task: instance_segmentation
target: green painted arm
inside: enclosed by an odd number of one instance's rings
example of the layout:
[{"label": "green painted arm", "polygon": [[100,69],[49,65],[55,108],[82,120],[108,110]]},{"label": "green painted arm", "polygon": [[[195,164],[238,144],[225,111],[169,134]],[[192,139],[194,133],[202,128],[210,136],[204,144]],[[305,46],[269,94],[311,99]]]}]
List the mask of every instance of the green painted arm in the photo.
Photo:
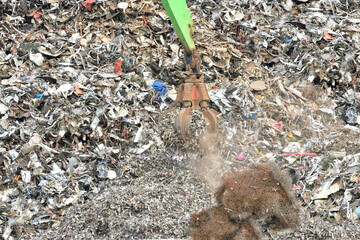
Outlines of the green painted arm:
[{"label": "green painted arm", "polygon": [[164,7],[178,36],[184,47],[186,52],[190,52],[196,49],[194,41],[192,37],[193,29],[193,23],[191,15],[189,10],[186,4],[186,0],[161,0]]}]

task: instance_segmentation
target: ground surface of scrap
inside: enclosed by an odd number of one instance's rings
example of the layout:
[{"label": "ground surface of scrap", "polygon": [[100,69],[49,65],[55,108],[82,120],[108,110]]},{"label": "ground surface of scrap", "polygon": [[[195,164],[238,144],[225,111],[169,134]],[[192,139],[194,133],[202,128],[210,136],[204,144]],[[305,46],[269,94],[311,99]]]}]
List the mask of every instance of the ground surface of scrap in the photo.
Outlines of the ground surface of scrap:
[{"label": "ground surface of scrap", "polygon": [[164,111],[173,107],[176,96],[176,87],[186,78],[183,48],[160,1],[24,0],[18,1],[0,0],[0,236],[4,239],[125,239],[188,238],[191,215],[215,206],[214,190],[221,185],[221,175],[229,169],[243,170],[254,164],[274,163],[290,174],[294,193],[304,215],[294,231],[277,231],[270,229],[259,229],[266,239],[359,239],[360,197],[360,113],[359,72],[360,10],[359,1],[349,0],[326,1],[322,0],[262,0],[187,0],[194,22],[194,39],[202,60],[201,66],[214,108],[221,114],[217,146],[213,136],[203,140],[200,136],[206,125],[200,112],[193,112],[190,128],[195,137],[185,144],[172,127],[178,109],[158,119]]}]

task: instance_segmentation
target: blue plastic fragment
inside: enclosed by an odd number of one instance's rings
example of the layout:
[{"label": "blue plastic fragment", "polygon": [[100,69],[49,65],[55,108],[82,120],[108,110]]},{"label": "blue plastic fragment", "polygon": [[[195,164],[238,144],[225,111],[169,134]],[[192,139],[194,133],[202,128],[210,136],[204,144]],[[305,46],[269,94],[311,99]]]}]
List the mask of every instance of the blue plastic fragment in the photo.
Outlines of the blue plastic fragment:
[{"label": "blue plastic fragment", "polygon": [[259,110],[255,110],[254,112],[246,113],[244,115],[245,118],[252,119],[256,119],[257,118],[257,114],[261,111]]},{"label": "blue plastic fragment", "polygon": [[43,95],[43,93],[37,92],[35,96],[35,98],[41,98]]},{"label": "blue plastic fragment", "polygon": [[359,206],[354,210],[354,214],[355,212],[360,220],[360,206]]},{"label": "blue plastic fragment", "polygon": [[171,41],[172,43],[174,36],[175,38],[176,33],[175,30],[171,37]]},{"label": "blue plastic fragment", "polygon": [[107,164],[104,162],[100,162],[97,167],[97,171],[99,179],[100,178],[106,178],[107,176]]},{"label": "blue plastic fragment", "polygon": [[155,81],[154,82],[151,87],[153,87],[155,89],[156,93],[155,92],[156,96],[155,98],[156,100],[160,100],[162,101],[161,97],[165,95],[167,91],[167,87],[166,86],[162,81],[157,80]]},{"label": "blue plastic fragment", "polygon": [[34,224],[39,220],[43,218],[49,217],[49,215],[42,215],[38,217],[33,220],[33,224]]},{"label": "blue plastic fragment", "polygon": [[351,106],[347,108],[346,113],[346,122],[350,124],[353,124],[357,122],[357,111],[355,107],[353,106]]},{"label": "blue plastic fragment", "polygon": [[292,38],[286,37],[284,41],[284,43],[288,43],[292,42]]}]

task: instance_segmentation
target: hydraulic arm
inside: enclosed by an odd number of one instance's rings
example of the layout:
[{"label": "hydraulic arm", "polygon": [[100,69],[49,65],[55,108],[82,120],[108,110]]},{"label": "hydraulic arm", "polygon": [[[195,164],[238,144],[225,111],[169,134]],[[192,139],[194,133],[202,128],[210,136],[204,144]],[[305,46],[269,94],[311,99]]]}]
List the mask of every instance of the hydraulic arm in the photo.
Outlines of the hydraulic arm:
[{"label": "hydraulic arm", "polygon": [[192,110],[201,110],[208,125],[207,129],[210,132],[216,132],[218,129],[218,121],[217,116],[219,113],[209,107],[210,98],[205,84],[203,75],[200,71],[200,58],[193,39],[192,37],[193,31],[193,23],[190,12],[186,4],[186,0],[162,0],[163,5],[178,36],[184,47],[185,51],[186,74],[189,76],[178,88],[176,102],[181,109],[175,120],[176,131],[181,134],[184,140],[190,139],[191,135],[189,131],[189,124]]}]

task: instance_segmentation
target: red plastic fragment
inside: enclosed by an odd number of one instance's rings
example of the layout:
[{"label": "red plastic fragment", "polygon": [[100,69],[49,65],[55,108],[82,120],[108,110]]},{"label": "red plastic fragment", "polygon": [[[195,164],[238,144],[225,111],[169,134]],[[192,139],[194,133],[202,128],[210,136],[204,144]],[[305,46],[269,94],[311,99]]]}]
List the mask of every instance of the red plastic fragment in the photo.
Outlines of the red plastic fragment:
[{"label": "red plastic fragment", "polygon": [[75,90],[77,94],[81,95],[84,94],[84,91],[77,86],[75,86]]},{"label": "red plastic fragment", "polygon": [[117,74],[119,76],[121,73],[121,59],[117,59],[119,60],[116,60],[114,65],[115,69],[116,76]]},{"label": "red plastic fragment", "polygon": [[279,123],[275,123],[274,128],[275,126],[278,130],[282,130],[283,128],[283,123],[281,122],[277,122]]},{"label": "red plastic fragment", "polygon": [[92,9],[92,4],[96,1],[94,0],[86,0],[86,1],[81,3],[82,6],[85,7],[86,12],[87,11],[91,11]]},{"label": "red plastic fragment", "polygon": [[324,36],[326,40],[330,40],[335,38],[334,37],[331,33],[330,35],[327,31],[324,31]]},{"label": "red plastic fragment", "polygon": [[40,13],[36,12],[33,14],[33,18],[37,19],[38,18],[41,16]]},{"label": "red plastic fragment", "polygon": [[144,14],[142,14],[142,17],[145,25],[147,25],[147,22],[145,18]]}]

